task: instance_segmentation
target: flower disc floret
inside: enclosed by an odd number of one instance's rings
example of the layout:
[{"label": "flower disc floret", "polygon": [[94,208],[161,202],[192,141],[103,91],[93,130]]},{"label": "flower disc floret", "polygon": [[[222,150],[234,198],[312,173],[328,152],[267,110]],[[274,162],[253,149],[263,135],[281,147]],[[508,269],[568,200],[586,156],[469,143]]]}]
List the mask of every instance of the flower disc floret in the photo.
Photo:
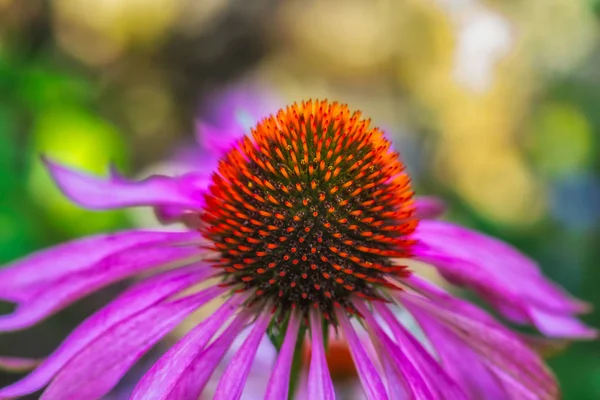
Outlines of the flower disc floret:
[{"label": "flower disc floret", "polygon": [[311,307],[319,308],[326,316],[333,315],[333,307],[343,307],[354,313],[351,296],[375,299],[381,297],[378,288],[387,284],[386,275],[400,276],[407,273],[406,267],[397,265],[393,260],[410,256],[412,241],[406,237],[416,229],[417,222],[409,177],[398,155],[378,128],[370,128],[370,120],[362,118],[359,112],[350,112],[346,105],[324,101],[309,101],[290,106],[263,120],[221,159],[207,194],[201,231],[220,255],[214,265],[225,270],[227,283],[239,286],[251,292],[250,301],[268,301],[285,310],[298,307],[306,311]]}]

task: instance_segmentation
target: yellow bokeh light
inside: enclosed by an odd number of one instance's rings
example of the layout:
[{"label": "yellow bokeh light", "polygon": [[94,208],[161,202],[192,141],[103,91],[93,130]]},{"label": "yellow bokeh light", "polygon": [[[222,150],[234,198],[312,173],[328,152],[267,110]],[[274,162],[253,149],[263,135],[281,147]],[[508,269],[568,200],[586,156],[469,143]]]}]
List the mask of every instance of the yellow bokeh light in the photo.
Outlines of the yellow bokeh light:
[{"label": "yellow bokeh light", "polygon": [[181,5],[181,0],[98,0],[93,2],[82,0],[53,0],[53,23],[59,43],[67,52],[87,63],[95,65],[111,62],[130,45],[146,46],[154,44],[164,36],[177,18]]}]

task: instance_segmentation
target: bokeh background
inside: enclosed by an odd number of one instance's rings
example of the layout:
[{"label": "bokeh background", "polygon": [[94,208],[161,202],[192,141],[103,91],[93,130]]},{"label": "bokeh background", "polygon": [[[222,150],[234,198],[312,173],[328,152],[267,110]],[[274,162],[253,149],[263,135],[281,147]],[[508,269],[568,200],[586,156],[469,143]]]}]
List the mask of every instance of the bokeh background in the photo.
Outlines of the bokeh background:
[{"label": "bokeh background", "polygon": [[[63,198],[40,166],[40,154],[102,174],[111,160],[130,176],[142,176],[193,142],[198,119],[211,119],[212,105],[224,90],[253,90],[251,96],[277,98],[283,103],[319,97],[342,101],[362,110],[389,133],[413,174],[418,193],[441,195],[449,202],[449,218],[504,239],[539,261],[546,274],[576,295],[600,307],[600,0],[124,0],[0,0],[0,265],[40,248],[82,235],[140,225],[139,213],[117,212],[94,213],[78,209]],[[112,287],[85,300],[29,332],[0,336],[0,354],[46,355],[77,322],[102,304],[120,288]],[[565,399],[600,399],[600,343],[576,344],[549,359],[561,383]],[[600,311],[584,318],[589,323],[600,328]],[[0,375],[0,384],[14,380],[16,376]]]}]

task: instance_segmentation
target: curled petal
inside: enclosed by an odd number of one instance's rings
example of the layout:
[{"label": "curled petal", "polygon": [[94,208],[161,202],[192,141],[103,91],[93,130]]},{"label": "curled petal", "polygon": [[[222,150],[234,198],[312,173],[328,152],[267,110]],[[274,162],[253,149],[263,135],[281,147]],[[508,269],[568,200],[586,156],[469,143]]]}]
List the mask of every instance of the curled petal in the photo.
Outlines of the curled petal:
[{"label": "curled petal", "polygon": [[300,323],[300,316],[296,313],[292,311],[286,332],[283,344],[280,350],[267,387],[267,392],[265,396],[265,400],[272,400],[287,399],[288,395],[290,376],[294,355]]},{"label": "curled petal", "polygon": [[[140,245],[135,245],[108,255],[104,252],[90,251],[90,264],[85,263],[83,249],[78,247],[79,243],[59,249],[51,249],[41,257],[25,260],[4,271],[12,280],[6,289],[7,297],[20,298],[14,313],[0,316],[0,331],[7,331],[23,329],[32,325],[90,293],[110,284],[149,269],[160,267],[179,260],[188,259],[197,253],[197,249],[190,247],[155,246],[149,247],[147,242]],[[51,257],[56,253],[65,258],[65,274],[61,276],[51,270],[60,268],[63,264],[55,264]],[[68,248],[77,247],[77,251],[72,251],[74,265],[69,266]],[[33,277],[33,271],[38,271],[38,278],[30,278],[30,273]]]},{"label": "curled petal", "polygon": [[192,312],[223,292],[225,288],[211,287],[199,293],[182,298],[166,301],[147,309],[116,325],[104,332],[73,357],[58,373],[41,397],[45,400],[56,399],[86,400],[100,398],[111,390],[134,363],[138,360],[153,346]]},{"label": "curled petal", "polygon": [[360,378],[362,384],[368,399],[373,400],[379,400],[388,399],[387,393],[376,369],[370,357],[365,350],[364,347],[344,311],[340,311],[336,313],[344,336],[348,342],[349,348]]},{"label": "curled petal", "polygon": [[238,400],[241,396],[246,381],[255,356],[262,338],[271,320],[271,316],[268,312],[263,312],[254,323],[252,330],[244,342],[240,349],[238,349],[222,376],[217,387],[214,397],[215,400]]},{"label": "curled petal", "polygon": [[413,237],[419,241],[413,250],[416,257],[420,260],[434,265],[444,277],[453,283],[471,288],[488,301],[505,317],[517,323],[530,322],[548,336],[566,337],[592,338],[598,335],[596,331],[581,324],[571,315],[586,310],[587,305],[571,297],[544,277],[534,262],[509,246],[497,240],[455,225],[444,222],[425,220],[420,223]]},{"label": "curled petal", "polygon": [[231,298],[207,319],[187,334],[164,355],[145,375],[139,382],[131,396],[132,400],[162,400],[172,398],[174,389],[193,368],[193,364],[213,336],[236,311],[246,297],[240,296]]},{"label": "curled petal", "polygon": [[215,272],[212,268],[205,268],[189,267],[163,273],[141,282],[129,289],[98,312],[91,316],[76,328],[60,346],[29,375],[17,382],[0,390],[0,398],[22,396],[36,391],[44,387],[65,364],[103,333],[126,320],[173,295],[205,279]]},{"label": "curled petal", "polygon": [[312,399],[327,400],[335,400],[335,393],[328,366],[326,360],[323,339],[323,331],[321,317],[315,312],[310,312],[310,328],[312,341],[311,346],[312,351],[310,365],[308,381],[308,398]]},{"label": "curled petal", "polygon": [[138,181],[130,181],[117,175],[115,171],[106,179],[70,168],[45,158],[46,166],[59,187],[68,198],[85,208],[99,210],[137,206],[175,206],[188,209],[199,210],[204,205],[203,194],[210,182],[209,177],[205,174],[190,173],[176,177],[154,176]]}]

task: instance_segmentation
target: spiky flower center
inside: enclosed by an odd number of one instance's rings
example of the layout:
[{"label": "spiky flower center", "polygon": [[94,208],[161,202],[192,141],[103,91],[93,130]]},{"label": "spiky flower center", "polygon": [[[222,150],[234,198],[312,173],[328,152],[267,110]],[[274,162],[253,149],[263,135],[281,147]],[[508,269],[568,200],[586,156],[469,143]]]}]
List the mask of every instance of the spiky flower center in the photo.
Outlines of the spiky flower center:
[{"label": "spiky flower center", "polygon": [[298,307],[306,311],[310,306],[320,308],[326,317],[332,314],[333,307],[342,306],[354,313],[351,297],[380,298],[379,286],[386,285],[386,276],[406,273],[405,267],[395,265],[394,259],[409,256],[411,241],[406,236],[413,231],[417,223],[409,179],[397,154],[390,149],[390,143],[378,128],[369,128],[370,120],[361,118],[360,112],[351,113],[345,105],[323,101],[309,101],[290,106],[263,120],[227,154],[222,158],[206,198],[206,205],[201,232],[212,242],[220,257],[215,266],[224,268],[226,282],[240,286],[251,292],[251,300],[268,300],[283,310]]}]

